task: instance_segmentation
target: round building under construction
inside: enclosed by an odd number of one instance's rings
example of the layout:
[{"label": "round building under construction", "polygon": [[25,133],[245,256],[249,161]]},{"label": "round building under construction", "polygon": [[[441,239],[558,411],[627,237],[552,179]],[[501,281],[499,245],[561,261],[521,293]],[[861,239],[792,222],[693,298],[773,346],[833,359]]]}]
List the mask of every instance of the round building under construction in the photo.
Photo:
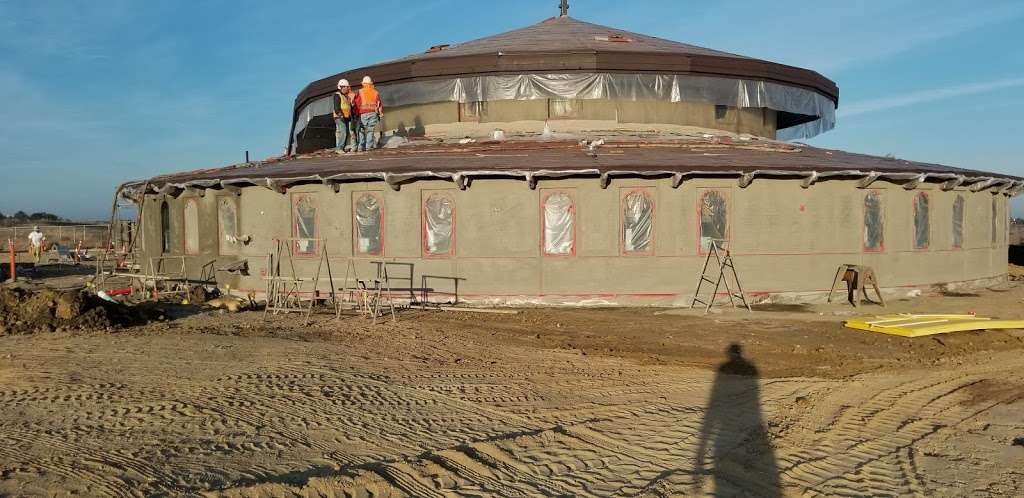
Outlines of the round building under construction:
[{"label": "round building under construction", "polygon": [[[709,250],[719,247],[730,250],[747,296],[755,301],[815,299],[827,292],[839,264],[872,266],[885,293],[904,288],[990,285],[1007,277],[1008,199],[1024,189],[1024,179],[1002,174],[822,149],[781,140],[812,137],[836,126],[838,85],[816,72],[591,24],[563,15],[525,28],[461,44],[438,45],[406,58],[340,73],[308,84],[296,97],[286,155],[274,159],[155,177],[122,185],[117,194],[139,204],[140,231],[135,250],[143,265],[178,257],[189,280],[216,279],[218,286],[243,294],[266,292],[268,276],[277,274],[283,246],[294,278],[312,278],[326,255],[335,278],[373,278],[389,267],[390,283],[410,299],[447,300],[457,289],[459,302],[499,305],[691,305]],[[332,100],[339,78],[358,81],[372,75],[386,110],[381,126],[383,147],[364,153],[336,154]]]}]

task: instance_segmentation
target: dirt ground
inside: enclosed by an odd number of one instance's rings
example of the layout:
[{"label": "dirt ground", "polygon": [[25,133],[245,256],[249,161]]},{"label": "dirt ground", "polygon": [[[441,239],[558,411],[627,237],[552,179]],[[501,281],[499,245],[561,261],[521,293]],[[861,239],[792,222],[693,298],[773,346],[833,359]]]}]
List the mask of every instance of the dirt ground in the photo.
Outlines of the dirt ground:
[{"label": "dirt ground", "polygon": [[[226,314],[191,306],[167,310],[172,319],[110,332],[61,330],[56,332],[0,336],[0,496],[699,496],[961,496],[1022,495],[1024,484],[1024,330],[983,331],[910,339],[846,329],[840,323],[855,313],[846,304],[814,306],[776,306],[706,315],[684,310],[632,309],[533,309],[510,315],[405,310],[398,323],[373,324],[361,317],[318,317],[309,327],[293,316],[263,320],[261,312]],[[1005,318],[1024,318],[1024,285],[1011,285],[974,294],[928,295],[860,309],[856,312],[969,312]]]}]

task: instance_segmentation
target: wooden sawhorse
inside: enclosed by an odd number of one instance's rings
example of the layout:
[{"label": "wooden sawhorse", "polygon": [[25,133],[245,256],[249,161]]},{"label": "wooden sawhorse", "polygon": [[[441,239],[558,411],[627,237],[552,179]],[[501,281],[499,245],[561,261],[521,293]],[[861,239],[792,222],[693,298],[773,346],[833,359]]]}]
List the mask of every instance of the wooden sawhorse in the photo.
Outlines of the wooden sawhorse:
[{"label": "wooden sawhorse", "polygon": [[832,295],[838,282],[843,281],[847,283],[848,300],[854,307],[858,306],[857,300],[855,294],[858,289],[861,293],[865,301],[872,302],[868,297],[866,290],[866,285],[871,285],[874,289],[881,305],[885,306],[884,299],[881,295],[876,276],[872,267],[863,265],[847,264],[841,264],[837,270],[828,297],[828,302],[831,302]]}]

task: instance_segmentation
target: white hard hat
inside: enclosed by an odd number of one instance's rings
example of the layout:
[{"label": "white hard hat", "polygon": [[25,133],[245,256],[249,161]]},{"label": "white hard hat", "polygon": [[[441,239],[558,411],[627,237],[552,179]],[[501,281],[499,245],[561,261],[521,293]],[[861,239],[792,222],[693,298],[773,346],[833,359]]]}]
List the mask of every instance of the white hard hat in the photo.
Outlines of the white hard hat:
[{"label": "white hard hat", "polygon": [[34,231],[38,231],[39,229],[38,225],[34,226],[33,229]]},{"label": "white hard hat", "polygon": [[369,77],[368,75],[363,77],[362,82],[363,85],[369,84],[373,84],[373,82],[370,76]]},{"label": "white hard hat", "polygon": [[337,85],[340,89],[342,87],[346,87],[350,86],[350,85],[347,79],[340,79],[337,84]]}]

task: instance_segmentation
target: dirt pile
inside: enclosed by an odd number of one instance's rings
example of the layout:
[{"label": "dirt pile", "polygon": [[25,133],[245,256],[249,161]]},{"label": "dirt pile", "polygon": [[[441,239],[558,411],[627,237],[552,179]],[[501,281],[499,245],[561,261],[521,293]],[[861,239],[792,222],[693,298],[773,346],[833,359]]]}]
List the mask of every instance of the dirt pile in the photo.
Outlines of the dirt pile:
[{"label": "dirt pile", "polygon": [[23,334],[64,330],[105,330],[147,323],[158,311],[135,306],[118,305],[79,291],[64,291],[44,290],[34,291],[15,288],[0,288],[0,335],[11,334]]}]

